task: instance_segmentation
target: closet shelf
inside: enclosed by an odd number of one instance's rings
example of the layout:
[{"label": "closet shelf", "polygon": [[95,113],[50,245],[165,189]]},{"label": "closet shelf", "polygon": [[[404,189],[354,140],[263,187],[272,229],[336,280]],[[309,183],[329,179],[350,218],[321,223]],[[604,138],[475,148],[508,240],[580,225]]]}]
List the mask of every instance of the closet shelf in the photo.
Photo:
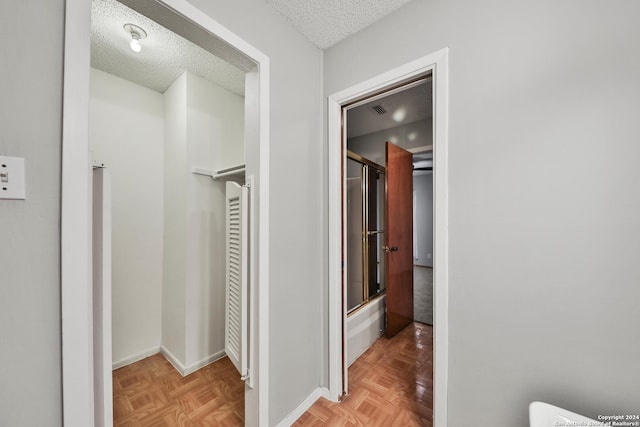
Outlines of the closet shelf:
[{"label": "closet shelf", "polygon": [[192,172],[194,174],[202,175],[211,177],[214,180],[226,180],[231,179],[235,177],[240,177],[244,178],[245,170],[245,165],[241,165],[233,167],[219,170],[215,171],[208,169],[196,167],[193,167]]}]

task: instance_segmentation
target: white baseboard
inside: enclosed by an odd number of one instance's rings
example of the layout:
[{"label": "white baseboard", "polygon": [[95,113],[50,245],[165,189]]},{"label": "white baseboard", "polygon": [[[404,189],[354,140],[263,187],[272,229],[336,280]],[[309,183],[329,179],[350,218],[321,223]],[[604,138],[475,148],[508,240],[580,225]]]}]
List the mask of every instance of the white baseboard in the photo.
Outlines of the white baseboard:
[{"label": "white baseboard", "polygon": [[224,349],[223,349],[199,361],[194,363],[187,367],[182,375],[185,376],[198,370],[226,356]]},{"label": "white baseboard", "polygon": [[163,345],[160,346],[160,351],[163,355],[179,373],[183,376],[186,368],[184,366],[174,354],[170,351]]},{"label": "white baseboard", "polygon": [[321,397],[324,397],[330,400],[329,397],[329,390],[324,387],[319,387],[312,392],[302,403],[291,412],[281,421],[275,427],[289,427],[302,415]]},{"label": "white baseboard", "polygon": [[223,349],[187,367],[170,351],[166,347],[162,345],[160,347],[160,351],[165,357],[173,366],[183,377],[188,375],[207,365],[216,361],[220,359],[226,355]]},{"label": "white baseboard", "polygon": [[112,363],[112,369],[114,370],[119,368],[136,362],[158,353],[160,352],[160,346],[155,346],[141,352],[124,358],[120,360],[116,361]]},{"label": "white baseboard", "polygon": [[221,350],[199,361],[194,363],[187,367],[184,366],[175,355],[168,350],[165,346],[161,345],[162,346],[153,347],[134,355],[129,356],[113,363],[111,368],[114,370],[128,365],[144,359],[155,354],[160,353],[165,357],[182,376],[186,376],[226,356],[225,350]]}]

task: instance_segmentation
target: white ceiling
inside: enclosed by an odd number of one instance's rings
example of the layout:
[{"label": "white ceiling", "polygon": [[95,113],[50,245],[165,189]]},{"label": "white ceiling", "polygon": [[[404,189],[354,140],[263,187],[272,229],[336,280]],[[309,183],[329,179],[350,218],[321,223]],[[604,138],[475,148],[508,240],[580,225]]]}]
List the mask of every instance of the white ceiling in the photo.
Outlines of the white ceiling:
[{"label": "white ceiling", "polygon": [[313,44],[322,49],[327,48],[357,32],[394,11],[409,2],[411,0],[267,0],[265,1],[282,14],[297,30],[308,38]]},{"label": "white ceiling", "polygon": [[[399,126],[432,117],[432,81],[430,77],[423,83],[409,88],[349,109],[347,113],[347,137],[351,138]],[[386,112],[381,114],[374,110],[374,106],[382,107]]]},{"label": "white ceiling", "polygon": [[[244,72],[146,17],[114,0],[92,0],[91,46],[91,63],[93,67],[151,89],[163,93],[177,77],[187,70],[228,90],[244,97]],[[144,29],[149,36],[140,42],[143,50],[139,53],[135,53],[128,47],[132,37],[122,28],[126,23],[132,23]]]},{"label": "white ceiling", "polygon": [[[162,93],[186,70],[244,97],[244,72],[212,54],[208,51],[115,0],[92,0],[91,48],[91,66]],[[409,2],[411,0],[255,0],[265,1],[285,17],[287,21],[319,48],[324,49],[357,32]],[[141,41],[142,51],[136,54],[129,48],[130,36],[122,27],[128,23],[135,24],[147,31],[148,37]]]}]

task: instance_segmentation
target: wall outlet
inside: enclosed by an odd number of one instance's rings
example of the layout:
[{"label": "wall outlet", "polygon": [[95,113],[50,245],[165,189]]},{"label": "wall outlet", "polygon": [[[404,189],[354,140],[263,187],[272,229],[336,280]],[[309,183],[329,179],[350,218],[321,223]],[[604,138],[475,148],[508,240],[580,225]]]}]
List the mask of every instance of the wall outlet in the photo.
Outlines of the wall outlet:
[{"label": "wall outlet", "polygon": [[432,254],[430,253],[427,254],[427,259],[432,259]]},{"label": "wall outlet", "polygon": [[26,199],[25,182],[25,163],[23,158],[0,156],[0,199],[14,199],[19,200]]}]

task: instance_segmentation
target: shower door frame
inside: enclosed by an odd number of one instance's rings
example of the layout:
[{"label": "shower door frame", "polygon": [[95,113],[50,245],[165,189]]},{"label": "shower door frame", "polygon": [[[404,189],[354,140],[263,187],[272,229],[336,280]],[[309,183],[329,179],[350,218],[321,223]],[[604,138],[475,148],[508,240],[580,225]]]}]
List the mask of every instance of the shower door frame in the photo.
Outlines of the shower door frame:
[{"label": "shower door frame", "polygon": [[[351,315],[362,309],[368,304],[378,298],[386,294],[386,282],[385,288],[372,296],[369,295],[370,263],[370,256],[368,240],[371,232],[369,229],[369,200],[368,195],[370,190],[369,181],[369,168],[373,168],[379,173],[386,176],[386,168],[366,158],[359,154],[347,149],[346,154],[346,158],[354,161],[362,165],[363,170],[361,187],[362,207],[362,228],[361,232],[362,256],[362,303],[351,309],[347,308],[347,316]],[[384,230],[376,230],[377,235],[383,234]],[[381,263],[385,264],[385,257],[379,258]],[[386,204],[384,193],[381,202]],[[384,278],[379,279],[384,281]]]}]

